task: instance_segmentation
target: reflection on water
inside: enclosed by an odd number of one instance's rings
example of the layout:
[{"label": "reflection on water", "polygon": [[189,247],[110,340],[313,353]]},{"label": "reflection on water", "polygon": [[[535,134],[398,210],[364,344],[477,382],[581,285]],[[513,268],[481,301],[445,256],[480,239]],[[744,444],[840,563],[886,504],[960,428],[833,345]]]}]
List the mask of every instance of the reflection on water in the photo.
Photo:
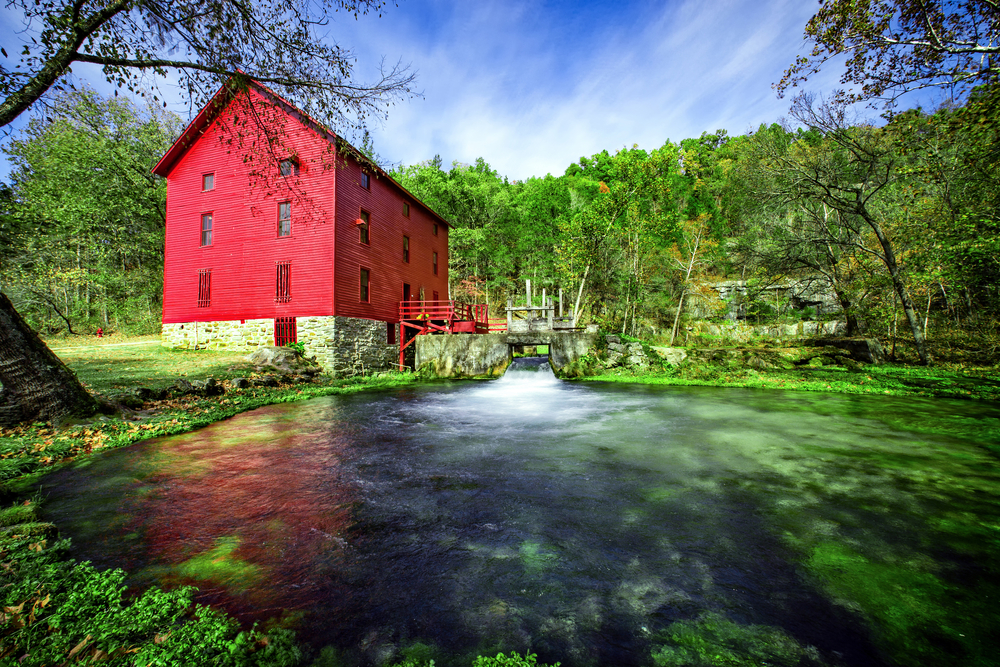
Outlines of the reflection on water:
[{"label": "reflection on water", "polygon": [[[324,399],[261,409],[199,431],[111,452],[44,480],[49,516],[73,539],[78,556],[131,571],[136,585],[196,583],[205,601],[222,605],[247,620],[283,615],[315,646],[334,645],[353,663],[384,664],[418,641],[436,648],[438,664],[467,663],[469,655],[515,649],[568,665],[646,665],[655,652],[663,665],[678,628],[703,628],[720,642],[726,628],[766,627],[797,651],[787,664],[873,665],[907,661],[911,655],[950,656],[960,665],[991,654],[993,628],[989,595],[1000,590],[992,563],[998,545],[974,531],[999,522],[996,462],[974,443],[890,429],[882,416],[912,413],[915,421],[975,408],[955,404],[738,390],[581,385],[558,381],[543,360],[518,360],[502,379]],[[933,606],[961,603],[969,618],[952,619],[945,638]],[[909,607],[881,612],[899,599]],[[950,602],[935,592],[939,583],[947,589]]]}]

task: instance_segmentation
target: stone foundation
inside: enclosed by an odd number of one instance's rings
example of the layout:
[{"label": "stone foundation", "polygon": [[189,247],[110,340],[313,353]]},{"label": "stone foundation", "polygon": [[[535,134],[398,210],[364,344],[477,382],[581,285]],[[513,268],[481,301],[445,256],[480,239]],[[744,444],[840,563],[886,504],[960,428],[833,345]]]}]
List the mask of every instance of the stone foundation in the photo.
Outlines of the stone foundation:
[{"label": "stone foundation", "polygon": [[[307,356],[314,356],[327,373],[335,377],[370,374],[375,372],[398,369],[399,344],[387,344],[387,326],[385,322],[355,318],[320,316],[320,317],[296,317],[297,341],[303,344]],[[220,349],[250,352],[260,347],[274,345],[274,319],[256,319],[227,321],[163,324],[161,342],[164,347],[179,349]],[[395,324],[396,340],[399,341],[399,326]]]},{"label": "stone foundation", "polygon": [[243,350],[251,351],[260,347],[274,344],[274,319],[254,319],[246,320],[162,324],[161,346],[176,349],[212,349]]}]

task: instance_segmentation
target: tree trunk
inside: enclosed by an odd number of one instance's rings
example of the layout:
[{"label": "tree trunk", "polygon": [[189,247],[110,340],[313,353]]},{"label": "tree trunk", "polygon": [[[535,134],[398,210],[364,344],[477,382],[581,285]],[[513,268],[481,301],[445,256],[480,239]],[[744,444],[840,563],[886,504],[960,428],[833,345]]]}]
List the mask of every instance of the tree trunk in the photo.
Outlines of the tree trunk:
[{"label": "tree trunk", "polygon": [[586,279],[589,272],[590,265],[587,265],[580,284],[573,312],[573,327],[576,328],[578,324],[578,320],[580,315],[580,305]]},{"label": "tree trunk", "polygon": [[90,416],[97,411],[98,405],[72,372],[41,340],[17,312],[5,294],[0,293],[0,399],[0,423],[12,424],[24,421],[52,421],[65,416]]},{"label": "tree trunk", "polygon": [[895,291],[899,298],[912,332],[920,361],[922,365],[932,365],[932,358],[927,350],[923,330],[920,324],[919,316],[902,279],[891,243],[879,224],[865,211],[861,211],[862,217],[874,232],[883,250],[883,259],[889,272]]},{"label": "tree trunk", "polygon": [[846,292],[839,288],[837,284],[833,284],[834,292],[841,306],[845,316],[847,329],[846,335],[849,337],[861,336],[861,332],[856,313],[854,311],[854,306],[850,298]]},{"label": "tree trunk", "polygon": [[670,345],[673,346],[675,339],[677,335],[680,315],[682,311],[684,299],[687,292],[687,288],[683,288],[675,315],[675,319],[673,324],[671,337],[670,340]]}]

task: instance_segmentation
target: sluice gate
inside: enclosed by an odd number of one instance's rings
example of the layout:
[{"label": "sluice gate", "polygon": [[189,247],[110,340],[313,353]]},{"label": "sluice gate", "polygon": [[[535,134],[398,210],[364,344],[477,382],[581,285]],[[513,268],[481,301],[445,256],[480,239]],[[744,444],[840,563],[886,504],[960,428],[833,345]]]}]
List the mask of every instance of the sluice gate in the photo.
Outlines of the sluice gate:
[{"label": "sluice gate", "polygon": [[547,345],[549,350],[548,359],[556,375],[590,351],[597,344],[598,334],[582,332],[535,331],[519,333],[480,334],[455,334],[417,337],[416,342],[415,368],[442,377],[500,377],[513,359],[513,351],[516,346],[530,346]]}]

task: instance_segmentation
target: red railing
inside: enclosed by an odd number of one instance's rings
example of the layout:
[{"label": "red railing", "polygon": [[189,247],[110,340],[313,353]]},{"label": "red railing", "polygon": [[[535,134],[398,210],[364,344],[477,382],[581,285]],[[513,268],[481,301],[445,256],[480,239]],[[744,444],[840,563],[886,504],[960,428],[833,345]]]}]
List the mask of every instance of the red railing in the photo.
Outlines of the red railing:
[{"label": "red railing", "polygon": [[488,317],[488,306],[481,304],[466,304],[450,300],[410,300],[400,302],[399,307],[402,340],[400,347],[400,367],[404,367],[404,350],[411,345],[417,336],[433,333],[488,333],[492,331],[506,331],[506,321],[501,329],[494,328]]},{"label": "red railing", "polygon": [[[455,317],[457,313],[456,304],[453,300],[437,301],[427,301],[411,300],[400,302],[399,308],[400,320],[445,320],[464,319]],[[459,309],[467,306],[459,305]]]}]

